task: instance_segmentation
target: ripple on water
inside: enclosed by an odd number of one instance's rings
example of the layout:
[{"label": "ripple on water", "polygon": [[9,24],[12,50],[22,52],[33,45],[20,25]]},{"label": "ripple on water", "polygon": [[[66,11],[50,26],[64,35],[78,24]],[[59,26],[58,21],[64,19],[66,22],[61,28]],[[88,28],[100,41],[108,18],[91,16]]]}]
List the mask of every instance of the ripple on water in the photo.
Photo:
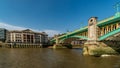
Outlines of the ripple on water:
[{"label": "ripple on water", "polygon": [[99,57],[83,56],[82,53],[82,49],[51,49],[45,48],[41,49],[37,48],[24,48],[26,49],[22,48],[21,49],[19,48],[11,49],[3,48],[5,49],[0,49],[0,68],[114,68],[112,67],[116,68],[120,68],[120,57],[107,57],[103,58]]},{"label": "ripple on water", "polygon": [[120,59],[115,63],[114,68],[120,68]]},{"label": "ripple on water", "polygon": [[118,65],[114,65],[114,68],[120,68],[120,66]]}]

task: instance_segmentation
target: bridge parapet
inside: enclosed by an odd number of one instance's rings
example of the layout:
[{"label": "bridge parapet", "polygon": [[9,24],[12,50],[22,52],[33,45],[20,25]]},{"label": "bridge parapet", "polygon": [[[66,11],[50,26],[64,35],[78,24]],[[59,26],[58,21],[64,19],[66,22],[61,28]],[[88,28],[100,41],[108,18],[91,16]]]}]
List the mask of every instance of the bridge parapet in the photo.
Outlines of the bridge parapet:
[{"label": "bridge parapet", "polygon": [[98,33],[98,37],[101,37],[109,33],[111,33],[111,32],[120,28],[120,20],[119,22],[106,25],[107,26],[100,27]]}]

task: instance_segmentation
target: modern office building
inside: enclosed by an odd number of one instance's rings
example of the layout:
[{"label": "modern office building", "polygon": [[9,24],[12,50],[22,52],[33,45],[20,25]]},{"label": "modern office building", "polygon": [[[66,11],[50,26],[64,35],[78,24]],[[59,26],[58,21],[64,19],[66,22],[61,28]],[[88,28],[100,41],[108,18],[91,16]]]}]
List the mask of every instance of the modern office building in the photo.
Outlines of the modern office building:
[{"label": "modern office building", "polygon": [[1,42],[5,42],[6,40],[6,36],[7,30],[3,28],[0,28],[0,40]]}]

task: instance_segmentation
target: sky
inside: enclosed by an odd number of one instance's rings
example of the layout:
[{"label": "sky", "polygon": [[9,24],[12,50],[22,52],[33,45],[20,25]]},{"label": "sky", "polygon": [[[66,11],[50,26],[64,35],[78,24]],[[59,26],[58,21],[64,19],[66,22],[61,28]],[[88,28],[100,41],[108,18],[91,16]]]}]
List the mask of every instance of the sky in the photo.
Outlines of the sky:
[{"label": "sky", "polygon": [[73,31],[77,29],[79,29],[85,26],[87,26],[88,22],[88,19],[93,16],[98,17],[98,20],[101,20],[109,17],[115,15],[116,11],[117,10],[112,7],[120,0],[0,0],[0,28],[5,28],[9,30],[17,30],[30,29],[36,31],[44,32],[48,33],[49,36],[53,36],[54,34],[65,33],[68,31]]}]

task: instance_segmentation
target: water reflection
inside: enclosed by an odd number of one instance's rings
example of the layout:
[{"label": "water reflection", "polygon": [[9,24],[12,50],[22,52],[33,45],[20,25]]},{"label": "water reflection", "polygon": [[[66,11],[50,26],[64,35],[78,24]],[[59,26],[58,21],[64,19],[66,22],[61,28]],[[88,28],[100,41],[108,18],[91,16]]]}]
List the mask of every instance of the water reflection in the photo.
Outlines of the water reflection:
[{"label": "water reflection", "polygon": [[42,49],[37,48],[35,49],[26,48],[20,49],[21,48],[17,49],[10,49],[2,48],[4,49],[0,49],[0,68],[120,68],[120,58],[119,56],[115,57],[108,57],[102,58],[98,57],[84,56],[81,54],[82,50],[83,49],[46,49],[48,48]]}]

